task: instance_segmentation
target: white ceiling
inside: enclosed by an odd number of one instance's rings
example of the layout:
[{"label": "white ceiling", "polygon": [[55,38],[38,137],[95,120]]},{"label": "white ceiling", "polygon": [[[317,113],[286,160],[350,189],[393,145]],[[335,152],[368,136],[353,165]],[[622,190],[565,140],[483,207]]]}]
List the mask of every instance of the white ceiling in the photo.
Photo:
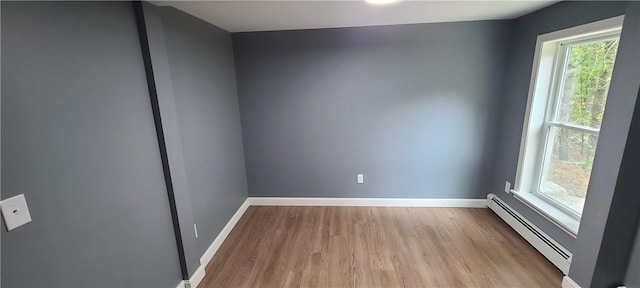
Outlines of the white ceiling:
[{"label": "white ceiling", "polygon": [[263,31],[326,28],[384,25],[482,20],[509,19],[520,16],[557,2],[557,0],[511,1],[484,1],[480,0],[468,1],[404,1],[390,4],[374,5],[360,1],[263,1],[152,1],[155,5],[164,6],[170,5],[183,11],[231,32]]}]

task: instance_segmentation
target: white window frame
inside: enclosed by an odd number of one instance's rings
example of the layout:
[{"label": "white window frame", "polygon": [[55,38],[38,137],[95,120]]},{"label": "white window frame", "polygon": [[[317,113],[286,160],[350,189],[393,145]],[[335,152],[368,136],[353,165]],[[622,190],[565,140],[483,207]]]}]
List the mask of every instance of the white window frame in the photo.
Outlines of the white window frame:
[{"label": "white window frame", "polygon": [[574,44],[580,42],[587,42],[619,36],[624,18],[623,16],[611,18],[541,35],[537,37],[534,60],[529,88],[528,99],[522,136],[514,189],[510,190],[514,196],[569,234],[576,237],[578,229],[580,215],[556,200],[539,192],[540,185],[545,161],[544,157],[549,157],[550,153],[545,153],[551,142],[548,138],[551,127],[567,128],[588,133],[599,133],[599,129],[594,129],[571,124],[559,123],[550,120],[555,119],[551,114],[556,111],[555,106],[559,100],[558,90],[562,86],[557,79],[562,79],[556,75],[562,74],[567,55],[567,44]]}]

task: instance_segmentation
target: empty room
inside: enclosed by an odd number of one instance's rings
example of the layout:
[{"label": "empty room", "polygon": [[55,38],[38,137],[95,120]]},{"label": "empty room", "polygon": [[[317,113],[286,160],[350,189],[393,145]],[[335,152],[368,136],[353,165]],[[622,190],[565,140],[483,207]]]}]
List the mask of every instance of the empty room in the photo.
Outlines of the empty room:
[{"label": "empty room", "polygon": [[640,10],[640,1],[454,1],[365,0],[333,1],[4,1],[0,1],[0,226],[0,288],[50,288],[363,287],[489,287],[640,288]]}]

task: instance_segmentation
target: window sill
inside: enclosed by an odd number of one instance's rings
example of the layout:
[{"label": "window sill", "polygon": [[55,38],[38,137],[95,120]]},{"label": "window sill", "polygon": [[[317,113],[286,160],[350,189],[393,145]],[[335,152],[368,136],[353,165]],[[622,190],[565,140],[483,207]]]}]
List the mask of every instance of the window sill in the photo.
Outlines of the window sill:
[{"label": "window sill", "polygon": [[520,192],[511,189],[513,196],[524,204],[532,209],[567,233],[576,239],[580,221],[571,216],[565,212],[553,206],[544,200],[532,193]]}]

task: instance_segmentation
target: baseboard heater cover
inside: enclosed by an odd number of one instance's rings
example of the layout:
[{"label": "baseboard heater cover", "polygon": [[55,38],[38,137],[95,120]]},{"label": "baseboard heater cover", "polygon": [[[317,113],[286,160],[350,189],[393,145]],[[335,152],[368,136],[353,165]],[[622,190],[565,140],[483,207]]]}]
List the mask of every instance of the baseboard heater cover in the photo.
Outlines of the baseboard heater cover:
[{"label": "baseboard heater cover", "polygon": [[487,194],[487,206],[508,224],[553,264],[566,275],[568,274],[572,256],[573,254],[517,212],[494,194]]}]

